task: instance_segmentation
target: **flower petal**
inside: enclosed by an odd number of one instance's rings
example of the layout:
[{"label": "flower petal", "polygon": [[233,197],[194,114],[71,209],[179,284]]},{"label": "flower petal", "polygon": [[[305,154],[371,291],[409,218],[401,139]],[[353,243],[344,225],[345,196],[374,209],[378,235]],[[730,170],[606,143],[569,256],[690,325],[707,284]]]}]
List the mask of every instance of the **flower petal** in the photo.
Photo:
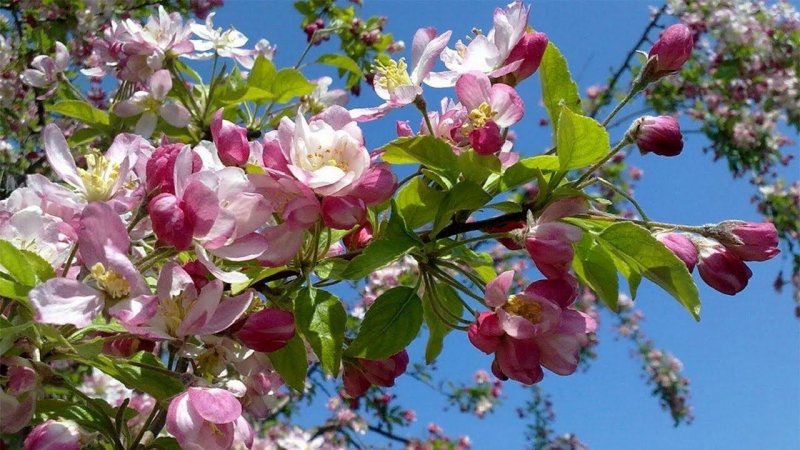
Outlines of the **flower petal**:
[{"label": "flower petal", "polygon": [[47,281],[31,290],[27,296],[36,310],[35,320],[39,322],[57,325],[71,324],[80,327],[88,325],[96,315],[102,311],[104,303],[103,294],[97,290],[82,283],[80,281],[62,278],[56,278]]}]

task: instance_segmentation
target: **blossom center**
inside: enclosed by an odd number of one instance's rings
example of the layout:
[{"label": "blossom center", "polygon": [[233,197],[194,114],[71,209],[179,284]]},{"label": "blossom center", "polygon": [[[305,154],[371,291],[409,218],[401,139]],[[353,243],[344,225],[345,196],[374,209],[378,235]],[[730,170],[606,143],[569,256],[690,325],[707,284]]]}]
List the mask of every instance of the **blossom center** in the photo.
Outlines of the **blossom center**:
[{"label": "blossom center", "polygon": [[382,75],[377,81],[379,85],[385,88],[388,92],[393,93],[396,88],[400,86],[408,86],[413,84],[407,71],[407,65],[403,57],[398,61],[390,60],[385,63],[379,61],[375,63],[376,70]]},{"label": "blossom center", "polygon": [[194,303],[194,299],[188,299],[184,292],[166,299],[161,299],[158,305],[158,311],[165,321],[165,326],[169,334],[175,336],[178,328],[185,317],[188,311]]},{"label": "blossom center", "polygon": [[309,165],[311,170],[315,171],[327,166],[337,167],[346,173],[349,169],[349,164],[341,159],[342,152],[341,148],[336,147],[332,148],[320,149],[317,151],[307,155]]},{"label": "blossom center", "polygon": [[508,299],[506,304],[502,307],[507,313],[523,317],[530,322],[534,324],[538,323],[542,321],[542,308],[536,301],[527,301],[524,296],[515,295],[511,295]]},{"label": "blossom center", "polygon": [[90,270],[91,274],[96,281],[98,287],[104,291],[115,300],[125,297],[130,293],[130,283],[120,274],[112,270],[106,269],[102,263],[98,262],[91,267]]},{"label": "blossom center", "polygon": [[119,164],[110,161],[103,156],[94,154],[86,155],[87,169],[78,169],[79,173],[84,185],[86,200],[90,202],[95,201],[104,201],[110,198],[119,173]]},{"label": "blossom center", "polygon": [[486,122],[492,119],[497,113],[493,111],[490,106],[487,102],[483,102],[476,108],[469,112],[469,118],[471,122],[475,128],[481,128],[485,126]]}]

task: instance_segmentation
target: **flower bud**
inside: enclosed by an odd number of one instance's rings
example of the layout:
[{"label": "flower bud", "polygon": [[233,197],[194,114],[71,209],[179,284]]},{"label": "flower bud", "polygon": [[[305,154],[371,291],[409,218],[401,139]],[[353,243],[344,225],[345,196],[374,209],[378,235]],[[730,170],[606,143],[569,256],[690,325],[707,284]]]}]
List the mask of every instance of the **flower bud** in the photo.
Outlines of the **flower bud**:
[{"label": "flower bud", "polygon": [[219,109],[214,115],[210,125],[212,137],[214,143],[221,161],[226,165],[233,166],[240,166],[244,164],[249,160],[250,148],[247,138],[247,132],[246,128],[240,127],[222,118],[223,109]]},{"label": "flower bud", "polygon": [[671,73],[679,70],[690,57],[694,44],[693,36],[691,31],[686,25],[679,23],[671,26],[662,32],[659,38],[651,49],[648,55],[648,60],[655,58],[653,70],[654,79],[660,78]]},{"label": "flower bud", "polygon": [[349,196],[341,197],[332,197],[328,196],[323,198],[322,203],[322,208],[323,220],[327,226],[336,229],[346,230],[362,223],[366,220],[366,205],[361,199]]},{"label": "flower bud", "polygon": [[386,359],[376,361],[357,358],[350,359],[344,362],[343,380],[345,391],[349,397],[359,397],[363,395],[371,385],[386,387],[392,387],[395,383],[395,379],[404,373],[407,367],[409,360],[407,352],[404,350]]},{"label": "flower bud", "polygon": [[683,148],[683,140],[679,125],[677,120],[670,116],[644,116],[636,121],[631,127],[630,134],[635,141],[642,154],[652,152],[658,155],[670,157],[679,155]]},{"label": "flower bud", "polygon": [[487,121],[483,127],[477,128],[470,132],[469,137],[470,144],[477,153],[483,155],[491,155],[500,151],[503,144],[503,139],[498,125],[493,121]]},{"label": "flower bud", "polygon": [[[174,193],[174,172],[175,162],[178,155],[183,148],[185,144],[167,144],[156,148],[152,155],[148,160],[145,167],[146,183],[146,191],[149,193]],[[200,170],[202,163],[199,155],[193,153],[192,173]]]},{"label": "flower bud", "polygon": [[171,245],[180,251],[188,249],[191,244],[193,237],[193,227],[191,221],[180,205],[180,200],[173,195],[168,193],[163,193],[152,198],[148,204],[148,212],[150,216],[153,230],[159,241]]},{"label": "flower bud", "polygon": [[689,272],[692,272],[698,261],[698,255],[697,250],[693,243],[686,237],[683,234],[670,232],[668,233],[660,233],[655,237],[679,258],[684,262]]},{"label": "flower bud", "polygon": [[511,51],[504,64],[505,65],[518,61],[522,61],[521,65],[511,73],[502,78],[503,83],[513,86],[535,73],[541,63],[543,56],[548,45],[548,38],[545,33],[528,31],[521,38]]},{"label": "flower bud", "polygon": [[757,223],[731,220],[720,223],[718,227],[724,233],[734,236],[739,243],[724,243],[730,252],[737,256],[744,261],[763,261],[771,259],[781,251],[777,248],[778,242],[778,236],[776,228],[772,223],[768,222]]},{"label": "flower bud", "polygon": [[397,180],[389,165],[385,163],[373,163],[366,173],[354,188],[353,195],[362,199],[367,206],[371,206],[383,202],[392,196],[397,186]]},{"label": "flower bud", "polygon": [[728,295],[734,295],[745,288],[752,273],[743,261],[723,246],[719,245],[704,245],[700,250],[698,268],[699,274],[706,284],[718,291]]},{"label": "flower bud", "polygon": [[[484,230],[488,233],[500,233],[523,229],[526,223],[523,219],[516,221],[511,221],[504,224],[488,227]],[[498,238],[498,241],[508,249],[511,250],[519,250],[523,248],[523,245],[512,237]]]},{"label": "flower bud", "polygon": [[24,440],[24,450],[79,450],[81,434],[78,425],[74,422],[68,420],[60,421],[49,420],[36,426]]},{"label": "flower bud", "polygon": [[366,247],[371,241],[373,237],[373,230],[371,224],[368,222],[344,236],[342,240],[346,248],[351,251],[360,249]]},{"label": "flower bud", "polygon": [[272,352],[283,348],[287,343],[291,339],[295,336],[295,326],[293,313],[277,309],[267,308],[248,316],[242,328],[238,331],[237,336],[245,346],[253,350],[263,352]]}]

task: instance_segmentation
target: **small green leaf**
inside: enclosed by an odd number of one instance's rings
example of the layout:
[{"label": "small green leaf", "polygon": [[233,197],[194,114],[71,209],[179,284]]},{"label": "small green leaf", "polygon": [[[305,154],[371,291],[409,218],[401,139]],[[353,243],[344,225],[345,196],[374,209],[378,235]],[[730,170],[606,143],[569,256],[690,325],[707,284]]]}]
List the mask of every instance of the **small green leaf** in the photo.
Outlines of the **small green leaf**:
[{"label": "small green leaf", "polygon": [[318,63],[335,67],[343,71],[350,72],[353,76],[348,78],[350,80],[354,80],[354,82],[348,81],[348,87],[349,87],[358,82],[363,75],[362,71],[358,64],[351,58],[343,54],[327,54],[320,56],[317,60]]},{"label": "small green leaf", "polygon": [[177,375],[173,376],[168,374],[162,362],[150,353],[142,351],[128,358],[112,358],[102,354],[86,355],[75,355],[74,359],[96,368],[115,378],[131,389],[136,389],[149,394],[158,400],[163,400],[178,394],[186,389]]},{"label": "small green leaf", "polygon": [[286,346],[279,350],[267,354],[270,361],[283,380],[291,387],[299,392],[303,392],[305,387],[305,380],[308,369],[307,354],[302,339],[297,335],[289,341]]},{"label": "small green leaf", "polygon": [[247,86],[257,88],[263,91],[270,92],[276,77],[277,72],[273,62],[262,55],[259,55],[256,59],[247,79]]},{"label": "small green leaf", "polygon": [[109,118],[108,113],[94,107],[88,103],[76,100],[66,100],[57,103],[49,107],[49,111],[55,113],[81,121],[88,125],[96,127],[107,127],[109,124]]},{"label": "small green leaf", "polygon": [[348,356],[376,360],[385,359],[401,351],[415,338],[422,324],[423,316],[423,309],[421,301],[414,288],[400,285],[385,292],[375,300],[366,313],[357,336],[344,353]]},{"label": "small green leaf", "polygon": [[83,430],[98,432],[113,439],[116,431],[109,419],[100,413],[102,406],[98,404],[101,400],[91,399],[92,407],[74,403],[64,400],[47,398],[36,402],[36,409],[38,414],[46,415],[50,418],[60,418],[75,421]]},{"label": "small green leaf", "polygon": [[560,108],[561,102],[573,111],[580,111],[580,98],[577,85],[571,76],[566,60],[556,46],[551,41],[547,47],[538,70],[541,82],[543,102],[549,114],[553,128],[553,137],[555,142],[556,132],[559,124]]},{"label": "small green leaf", "polygon": [[314,289],[303,289],[299,294],[295,302],[296,321],[298,328],[305,337],[317,356],[324,370],[334,377],[338,376],[340,367],[347,315],[340,299],[327,291]]},{"label": "small green leaf", "polygon": [[501,164],[499,159],[494,155],[481,155],[470,149],[458,155],[458,166],[465,179],[473,182],[479,185],[483,186],[484,182],[493,174],[499,174],[501,171]]},{"label": "small green leaf", "polygon": [[316,84],[309,82],[301,72],[295,69],[282,69],[277,72],[271,90],[275,103],[285,103],[294,98],[309,94],[316,88]]},{"label": "small green leaf", "polygon": [[560,124],[557,131],[557,153],[561,170],[570,170],[583,168],[599,160],[610,152],[609,134],[600,123],[591,118],[573,112],[563,105],[560,109]]},{"label": "small green leaf", "polygon": [[529,182],[537,177],[537,173],[544,171],[556,171],[559,167],[558,158],[554,155],[540,155],[521,160],[506,169],[501,176],[498,188],[501,193]]},{"label": "small green leaf", "polygon": [[27,250],[19,250],[24,256],[30,266],[33,270],[39,282],[43,282],[51,278],[55,278],[55,272],[51,264],[37,254]]},{"label": "small green leaf", "polygon": [[612,257],[599,245],[595,242],[590,233],[585,233],[583,237],[574,247],[575,251],[572,266],[579,279],[596,293],[601,300],[613,311],[618,312],[618,302],[619,292],[617,272]]},{"label": "small green leaf", "polygon": [[13,280],[24,286],[32,287],[36,285],[36,275],[33,268],[24,254],[9,242],[4,240],[0,240],[0,273],[4,272],[10,275]]},{"label": "small green leaf", "polygon": [[413,229],[432,221],[435,217],[440,204],[445,196],[444,192],[434,189],[428,185],[425,178],[421,176],[417,176],[410,181],[399,190],[396,197],[396,202],[401,214],[406,220],[408,227]]},{"label": "small green leaf", "polygon": [[436,306],[432,305],[433,299],[431,295],[432,291],[431,289],[426,290],[423,300],[423,311],[424,319],[429,331],[428,340],[426,344],[425,355],[426,364],[431,364],[442,351],[444,338],[453,330],[449,325],[442,321],[437,312],[451,321],[455,320],[452,316],[461,317],[463,310],[463,305],[460,300],[458,294],[448,285],[442,284],[435,287],[438,301]]},{"label": "small green leaf", "polygon": [[669,293],[692,314],[695,319],[699,321],[700,303],[698,291],[694,282],[684,263],[652,236],[649,231],[635,224],[628,222],[621,222],[610,226],[597,236],[597,242],[613,256],[623,261],[631,269],[628,275],[631,286],[633,296],[638,285],[637,275],[632,274],[638,273],[655,283]]},{"label": "small green leaf", "polygon": [[333,279],[341,279],[341,274],[350,263],[351,262],[341,258],[326,258],[318,263],[314,269],[315,274],[322,280]]},{"label": "small green leaf", "polygon": [[440,139],[430,136],[405,137],[399,138],[391,142],[384,147],[384,153],[381,158],[385,161],[394,164],[410,164],[419,163],[429,168],[438,169],[447,172],[453,172],[457,167],[457,158],[452,149],[449,145]]},{"label": "small green leaf", "polygon": [[455,213],[462,210],[471,211],[480,208],[490,201],[493,198],[488,194],[478,185],[470,181],[462,181],[454,186],[445,196],[440,205],[433,225],[432,235],[435,235],[445,227]]}]

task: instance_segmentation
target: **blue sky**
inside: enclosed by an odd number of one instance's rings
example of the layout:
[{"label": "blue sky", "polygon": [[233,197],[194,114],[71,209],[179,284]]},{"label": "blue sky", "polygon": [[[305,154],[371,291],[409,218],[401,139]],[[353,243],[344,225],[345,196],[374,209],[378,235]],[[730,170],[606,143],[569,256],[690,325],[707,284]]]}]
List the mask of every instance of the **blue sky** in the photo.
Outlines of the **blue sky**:
[{"label": "blue sky", "polygon": [[[775,449],[800,449],[800,335],[789,288],[778,296],[771,287],[778,270],[790,271],[789,260],[779,257],[770,262],[750,265],[754,273],[747,290],[735,297],[727,297],[700,284],[703,307],[701,323],[697,323],[665,293],[650,285],[641,288],[636,305],[646,313],[645,330],[659,346],[670,350],[684,362],[686,375],[691,377],[695,422],[675,429],[670,418],[651,397],[627,342],[616,341],[607,329],[613,321],[607,316],[601,326],[599,356],[589,371],[564,378],[548,373],[541,385],[555,398],[556,432],[573,432],[594,449],[674,449],[678,448]],[[686,135],[683,155],[674,159],[632,156],[629,161],[645,171],[635,194],[652,219],[678,223],[699,224],[727,219],[760,220],[749,200],[753,188],[744,180],[732,180],[723,164],[715,163],[702,150],[706,143],[701,134]],[[534,3],[530,25],[547,33],[567,57],[573,74],[582,88],[605,81],[611,68],[618,65],[649,19],[648,1],[539,1]],[[504,407],[481,421],[454,411],[443,412],[444,401],[415,380],[401,379],[395,392],[417,411],[418,421],[414,428],[420,435],[429,421],[439,422],[450,436],[469,434],[476,449],[523,448],[524,424],[517,419],[513,408],[523,403],[528,393],[506,382]],[[442,31],[452,28],[454,36],[465,36],[473,26],[489,30],[493,8],[504,3],[497,1],[407,1],[367,0],[363,13],[389,16],[388,31],[408,43],[417,27],[433,26]],[[305,44],[304,35],[297,26],[299,18],[290,1],[228,0],[215,18],[216,26],[234,25],[254,41],[263,37],[278,45],[278,66],[293,65]],[[526,118],[514,128],[519,136],[517,150],[526,155],[536,154],[549,145],[549,130],[538,125],[539,118],[546,115],[539,103],[538,81],[533,78],[519,87],[527,106]],[[476,369],[488,369],[491,360],[468,345],[464,335],[455,333],[448,338],[444,352],[438,362],[438,374],[459,381],[468,381]],[[365,127],[369,146],[375,147],[394,138],[393,118],[419,120],[414,111],[404,111]],[[368,88],[350,106],[367,106],[379,103],[379,99]],[[437,105],[439,92],[428,92],[428,104]],[[411,359],[423,357],[419,346],[413,347]],[[797,161],[786,173],[797,175]],[[684,128],[697,128],[686,122]]]}]

